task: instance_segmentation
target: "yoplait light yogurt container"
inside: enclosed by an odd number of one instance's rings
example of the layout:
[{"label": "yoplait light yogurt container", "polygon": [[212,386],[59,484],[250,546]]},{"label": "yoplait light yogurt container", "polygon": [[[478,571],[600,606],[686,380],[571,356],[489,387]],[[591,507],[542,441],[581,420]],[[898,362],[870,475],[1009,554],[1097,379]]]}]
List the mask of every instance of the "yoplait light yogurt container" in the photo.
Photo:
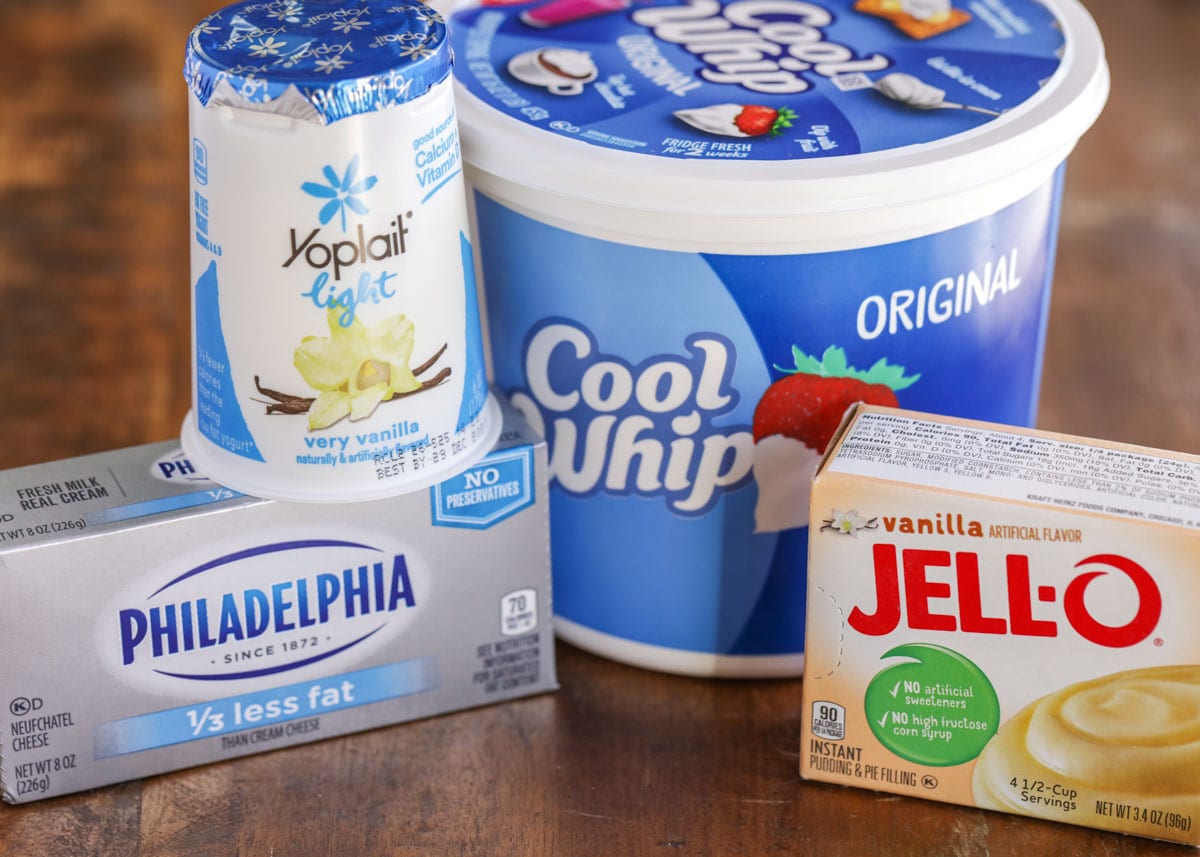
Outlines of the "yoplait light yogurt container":
[{"label": "yoplait light yogurt container", "polygon": [[241,2],[206,17],[190,34],[184,72],[190,90],[193,323],[193,406],[181,433],[188,455],[217,481],[247,493],[276,499],[323,502],[365,500],[432,485],[475,462],[491,445],[501,428],[497,405],[489,398],[451,77],[452,54],[442,17],[416,0],[344,2]]},{"label": "yoplait light yogurt container", "polygon": [[484,284],[495,380],[550,441],[556,626],[565,640],[641,666],[694,674],[733,676],[795,675],[802,671],[809,477],[848,404],[860,400],[1024,425],[1035,420],[1065,159],[1108,96],[1108,71],[1096,25],[1076,0],[858,0],[537,1],[459,9],[450,20],[464,154]]}]

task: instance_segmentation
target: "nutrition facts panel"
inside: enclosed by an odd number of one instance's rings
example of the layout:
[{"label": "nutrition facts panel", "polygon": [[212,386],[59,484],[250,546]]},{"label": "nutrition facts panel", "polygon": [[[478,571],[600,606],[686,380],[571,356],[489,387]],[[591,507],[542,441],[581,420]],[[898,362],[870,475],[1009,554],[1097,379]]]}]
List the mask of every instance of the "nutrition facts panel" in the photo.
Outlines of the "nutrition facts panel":
[{"label": "nutrition facts panel", "polygon": [[1147,450],[1082,439],[980,425],[951,423],[911,414],[865,410],[858,415],[824,471],[859,475],[949,490],[962,491],[1179,526],[1200,527],[1200,460],[1184,456],[1170,457]]}]

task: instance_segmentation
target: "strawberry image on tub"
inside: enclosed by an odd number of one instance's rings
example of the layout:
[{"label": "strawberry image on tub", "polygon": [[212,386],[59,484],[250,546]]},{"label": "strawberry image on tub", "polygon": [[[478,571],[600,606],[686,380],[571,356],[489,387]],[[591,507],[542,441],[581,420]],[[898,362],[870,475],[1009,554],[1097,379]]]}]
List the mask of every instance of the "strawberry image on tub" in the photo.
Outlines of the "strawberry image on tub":
[{"label": "strawberry image on tub", "polygon": [[777,531],[808,525],[810,484],[808,477],[812,475],[848,408],[857,403],[898,406],[897,391],[906,389],[919,380],[919,376],[905,376],[903,368],[890,365],[883,357],[864,372],[847,364],[844,350],[831,345],[819,360],[793,347],[794,368],[773,367],[786,374],[769,386],[755,408],[753,421],[754,453],[754,474],[758,489],[755,532]]}]

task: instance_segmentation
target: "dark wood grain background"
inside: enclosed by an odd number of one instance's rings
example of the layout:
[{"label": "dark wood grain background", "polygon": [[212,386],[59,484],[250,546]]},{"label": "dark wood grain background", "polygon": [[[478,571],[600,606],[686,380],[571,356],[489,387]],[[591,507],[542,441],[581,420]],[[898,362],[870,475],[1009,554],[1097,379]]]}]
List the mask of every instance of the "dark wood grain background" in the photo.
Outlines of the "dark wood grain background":
[{"label": "dark wood grain background", "polygon": [[[799,681],[721,682],[658,675],[601,660],[559,645],[561,691],[502,706],[456,714],[18,807],[0,807],[0,853],[16,855],[721,855],[1125,855],[1187,853],[1188,849],[1024,819],[799,781],[797,774]],[[3,0],[0,4],[0,468],[176,437],[189,400],[187,126],[181,50],[192,24],[217,5],[197,0]],[[1200,453],[1200,86],[1200,3],[1195,0],[1087,0],[1107,40],[1114,81],[1107,111],[1070,160],[1041,409],[1042,427]]]}]

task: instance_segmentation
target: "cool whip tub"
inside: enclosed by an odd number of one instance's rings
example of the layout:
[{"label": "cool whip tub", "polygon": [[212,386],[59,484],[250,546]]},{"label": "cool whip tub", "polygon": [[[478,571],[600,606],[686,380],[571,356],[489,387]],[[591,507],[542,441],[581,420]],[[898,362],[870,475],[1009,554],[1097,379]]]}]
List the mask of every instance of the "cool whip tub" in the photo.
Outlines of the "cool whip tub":
[{"label": "cool whip tub", "polygon": [[257,496],[300,501],[362,500],[425,487],[473,463],[490,447],[500,428],[497,406],[489,399],[450,73],[451,53],[441,16],[416,1],[345,3],[276,1],[237,4],[204,19],[190,35],[185,71],[191,94],[194,313],[193,408],[183,427],[183,444],[197,465],[223,483]]},{"label": "cool whip tub", "polygon": [[846,425],[814,480],[806,673],[802,708],[801,773],[809,778],[1200,845],[1200,665],[1200,635],[1194,617],[1200,586],[1195,560],[1200,547],[1200,457],[890,409],[861,406]]},{"label": "cool whip tub", "polygon": [[1091,19],[1074,0],[981,0],[967,4],[878,0],[648,0],[630,5],[534,2],[459,10],[451,21],[466,167],[475,210],[496,380],[551,443],[557,628],[570,642],[619,659],[664,670],[734,676],[799,674],[803,665],[803,610],[809,476],[848,403],[861,399],[1028,425],[1035,418],[1064,158],[1103,106],[1108,82],[1101,42]]}]

